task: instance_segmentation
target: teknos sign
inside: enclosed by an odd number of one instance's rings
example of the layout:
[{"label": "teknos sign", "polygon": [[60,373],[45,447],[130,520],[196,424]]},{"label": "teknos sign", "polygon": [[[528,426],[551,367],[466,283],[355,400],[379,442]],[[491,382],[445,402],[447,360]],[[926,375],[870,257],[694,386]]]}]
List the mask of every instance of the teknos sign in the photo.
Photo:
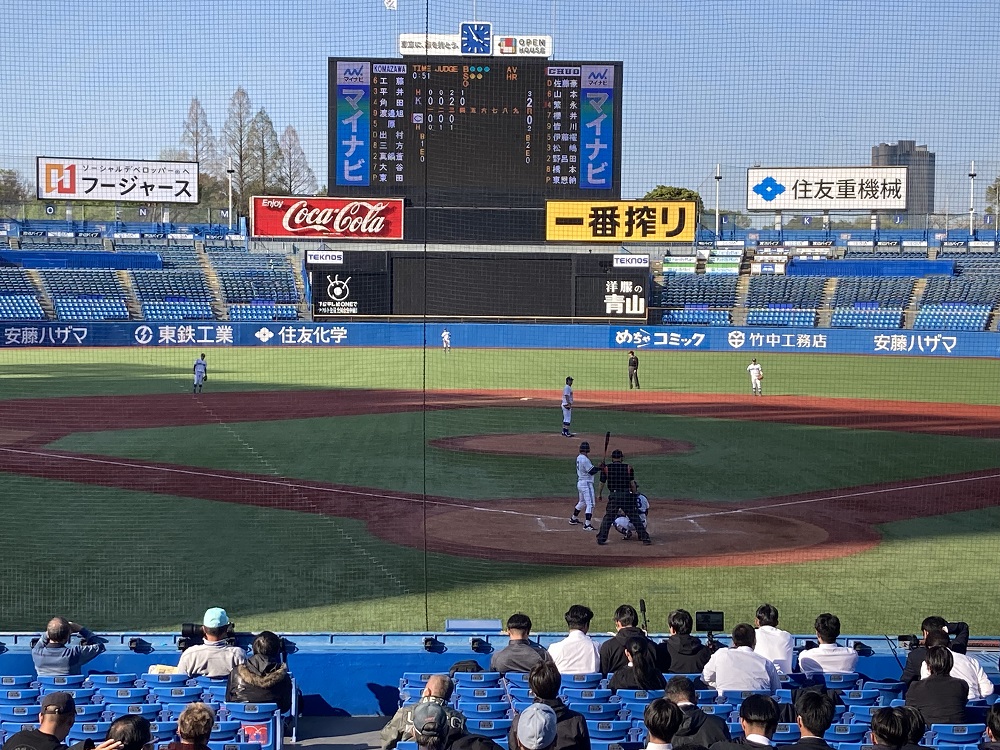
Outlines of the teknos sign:
[{"label": "teknos sign", "polygon": [[294,197],[258,197],[251,198],[251,235],[257,237],[310,238],[329,240],[401,240],[403,235],[404,199],[356,199],[325,197],[298,198]]}]

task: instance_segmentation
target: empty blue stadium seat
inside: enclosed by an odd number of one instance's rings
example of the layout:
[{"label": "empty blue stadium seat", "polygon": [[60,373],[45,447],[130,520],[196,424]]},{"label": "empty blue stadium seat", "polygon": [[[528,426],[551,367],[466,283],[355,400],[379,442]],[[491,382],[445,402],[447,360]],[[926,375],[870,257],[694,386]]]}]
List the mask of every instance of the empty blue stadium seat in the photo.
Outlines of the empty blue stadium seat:
[{"label": "empty blue stadium seat", "polygon": [[502,687],[483,687],[468,685],[457,685],[454,694],[454,700],[477,702],[493,702],[505,700],[508,692]]},{"label": "empty blue stadium seat", "polygon": [[827,689],[848,690],[853,690],[860,680],[860,675],[856,673],[838,673],[828,672],[823,674],[823,678]]},{"label": "empty blue stadium seat", "polygon": [[658,698],[664,697],[665,690],[631,690],[624,689],[616,691],[618,696],[623,702],[650,702]]},{"label": "empty blue stadium seat", "polygon": [[828,742],[845,742],[849,743],[862,742],[870,728],[870,724],[858,723],[836,723],[829,728],[824,735],[824,739]]},{"label": "empty blue stadium seat", "polygon": [[226,741],[235,739],[238,735],[241,729],[241,721],[217,721],[214,726],[210,738],[213,741]]},{"label": "empty blue stadium seat", "polygon": [[203,696],[203,688],[199,686],[175,685],[169,686],[162,686],[152,685],[149,689],[150,694],[154,700],[163,703],[174,703],[197,702],[201,700]]},{"label": "empty blue stadium seat", "polygon": [[510,705],[507,701],[495,702],[485,702],[459,701],[457,704],[457,709],[468,718],[487,719],[499,719],[508,717],[509,713]]},{"label": "empty blue stadium seat", "polygon": [[580,674],[572,674],[562,675],[561,680],[561,686],[565,689],[597,689],[602,683],[602,673],[582,673]]},{"label": "empty blue stadium seat", "polygon": [[159,717],[163,706],[159,703],[126,703],[122,704],[108,703],[104,705],[108,716],[112,720],[128,715],[137,715],[152,721]]},{"label": "empty blue stadium seat", "polygon": [[849,707],[862,706],[872,706],[876,704],[881,696],[878,690],[860,690],[852,689],[846,690],[840,693],[840,698],[843,703]]},{"label": "empty blue stadium seat", "polygon": [[797,742],[801,737],[801,733],[797,724],[789,723],[779,723],[772,739],[775,743],[782,744]]},{"label": "empty blue stadium seat", "polygon": [[627,738],[631,723],[627,721],[620,721],[608,720],[610,721],[588,719],[587,724],[588,730],[592,739],[603,740],[614,740],[623,741]]},{"label": "empty blue stadium seat", "polygon": [[588,720],[617,721],[623,704],[616,702],[592,703],[578,702],[573,702],[568,705],[570,709],[584,715]]},{"label": "empty blue stadium seat", "polygon": [[977,744],[981,740],[986,728],[986,724],[932,724],[928,730],[934,735],[934,744]]},{"label": "empty blue stadium seat", "polygon": [[[462,685],[472,685],[478,687],[491,687],[500,685],[501,675],[497,672],[456,672],[454,679],[457,684]],[[508,673],[508,681],[515,677],[520,673]],[[521,683],[523,687],[526,686],[526,681]],[[526,674],[520,676],[526,678]]]},{"label": "empty blue stadium seat", "polygon": [[138,679],[138,675],[134,673],[95,674],[88,675],[87,682],[98,688],[105,687],[132,687]]},{"label": "empty blue stadium seat", "polygon": [[103,702],[108,704],[115,703],[144,703],[149,695],[148,689],[144,687],[140,688],[132,687],[101,687],[97,689],[98,698]]},{"label": "empty blue stadium seat", "polygon": [[37,679],[38,684],[42,689],[51,688],[57,690],[61,690],[67,688],[74,688],[83,686],[86,679],[85,675],[39,675]]},{"label": "empty blue stadium seat", "polygon": [[37,678],[35,675],[9,675],[0,677],[0,691],[5,690],[23,688],[30,688]]},{"label": "empty blue stadium seat", "polygon": [[6,704],[0,705],[0,722],[10,722],[17,723],[28,722],[36,720],[41,708],[36,704],[26,704],[16,705]]},{"label": "empty blue stadium seat", "polygon": [[68,739],[75,741],[81,741],[87,739],[91,739],[97,742],[103,741],[111,724],[111,721],[100,721],[98,722],[78,722],[74,723],[69,732]]},{"label": "empty blue stadium seat", "polygon": [[579,702],[610,702],[614,693],[610,689],[590,688],[574,688],[566,687],[564,682],[564,686],[559,693],[568,701]]},{"label": "empty blue stadium seat", "polygon": [[38,702],[40,695],[40,690],[36,688],[19,689],[8,689],[0,690],[0,704],[5,705],[33,705]]},{"label": "empty blue stadium seat", "polygon": [[150,727],[151,735],[154,740],[170,740],[177,734],[177,722],[173,721],[152,721]]},{"label": "empty blue stadium seat", "polygon": [[471,718],[467,717],[467,728],[469,733],[489,737],[493,739],[507,736],[512,725],[512,719],[506,718]]}]

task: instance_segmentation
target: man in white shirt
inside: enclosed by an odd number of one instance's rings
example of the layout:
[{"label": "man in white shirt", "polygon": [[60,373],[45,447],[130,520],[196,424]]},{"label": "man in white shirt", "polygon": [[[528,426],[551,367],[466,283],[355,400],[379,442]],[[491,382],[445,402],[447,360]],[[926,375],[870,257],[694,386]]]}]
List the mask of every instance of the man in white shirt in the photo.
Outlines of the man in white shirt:
[{"label": "man in white shirt", "polygon": [[778,628],[778,610],[772,605],[766,603],[757,608],[756,615],[756,644],[754,652],[772,661],[780,674],[791,675],[794,641],[792,634]]},{"label": "man in white shirt", "polygon": [[569,431],[572,417],[573,399],[573,393],[572,386],[574,379],[571,377],[566,377],[565,382],[561,405],[563,422],[561,434],[565,437],[572,437],[576,434]]},{"label": "man in white shirt", "polygon": [[[983,670],[978,661],[966,655],[952,651],[953,665],[950,676],[963,680],[969,686],[968,700],[978,700],[994,693],[994,686]],[[948,648],[950,641],[948,633],[942,630],[928,633],[924,642],[925,647],[940,646]],[[920,679],[924,679],[929,676],[929,671],[925,661],[920,667]]]},{"label": "man in white shirt", "polygon": [[599,673],[600,669],[599,647],[588,635],[590,623],[594,615],[591,609],[583,605],[572,605],[564,615],[569,631],[568,637],[549,645],[548,652],[560,673],[566,675]]},{"label": "man in white shirt", "polygon": [[654,700],[645,707],[643,718],[648,736],[646,750],[672,750],[672,740],[683,720],[683,714],[680,708],[672,702],[664,698],[659,698]]},{"label": "man in white shirt", "polygon": [[753,652],[756,641],[755,632],[752,626],[746,623],[740,623],[732,631],[732,648],[721,649],[711,656],[702,673],[702,680],[721,694],[725,690],[766,690],[773,694],[780,686],[780,679],[773,662]]},{"label": "man in white shirt", "polygon": [[808,675],[828,673],[854,673],[858,660],[858,653],[852,648],[839,646],[836,642],[841,630],[841,625],[838,617],[829,613],[823,613],[816,618],[814,625],[819,644],[818,648],[805,650],[799,656],[798,666],[800,671]]}]

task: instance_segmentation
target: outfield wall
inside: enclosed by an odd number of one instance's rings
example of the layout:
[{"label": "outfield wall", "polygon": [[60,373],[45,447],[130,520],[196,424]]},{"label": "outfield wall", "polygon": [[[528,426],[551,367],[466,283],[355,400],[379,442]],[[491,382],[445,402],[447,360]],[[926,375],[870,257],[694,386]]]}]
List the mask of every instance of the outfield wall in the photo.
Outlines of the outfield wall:
[{"label": "outfield wall", "polygon": [[227,346],[254,347],[440,347],[442,330],[449,329],[453,348],[680,350],[713,352],[782,353],[813,353],[997,358],[1000,354],[1000,336],[988,332],[924,331],[893,329],[844,329],[675,326],[458,323],[218,323],[62,323],[0,324],[0,348],[53,347],[190,347]]}]

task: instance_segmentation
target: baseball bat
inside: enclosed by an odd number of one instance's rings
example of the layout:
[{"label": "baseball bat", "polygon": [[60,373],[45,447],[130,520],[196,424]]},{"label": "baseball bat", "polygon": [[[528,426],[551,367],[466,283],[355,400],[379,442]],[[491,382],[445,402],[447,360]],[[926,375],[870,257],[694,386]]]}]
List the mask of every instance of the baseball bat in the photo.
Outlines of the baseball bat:
[{"label": "baseball bat", "polygon": [[604,461],[606,464],[608,446],[610,441],[611,433],[610,431],[607,431],[605,436],[604,447],[604,452],[603,463]]}]

